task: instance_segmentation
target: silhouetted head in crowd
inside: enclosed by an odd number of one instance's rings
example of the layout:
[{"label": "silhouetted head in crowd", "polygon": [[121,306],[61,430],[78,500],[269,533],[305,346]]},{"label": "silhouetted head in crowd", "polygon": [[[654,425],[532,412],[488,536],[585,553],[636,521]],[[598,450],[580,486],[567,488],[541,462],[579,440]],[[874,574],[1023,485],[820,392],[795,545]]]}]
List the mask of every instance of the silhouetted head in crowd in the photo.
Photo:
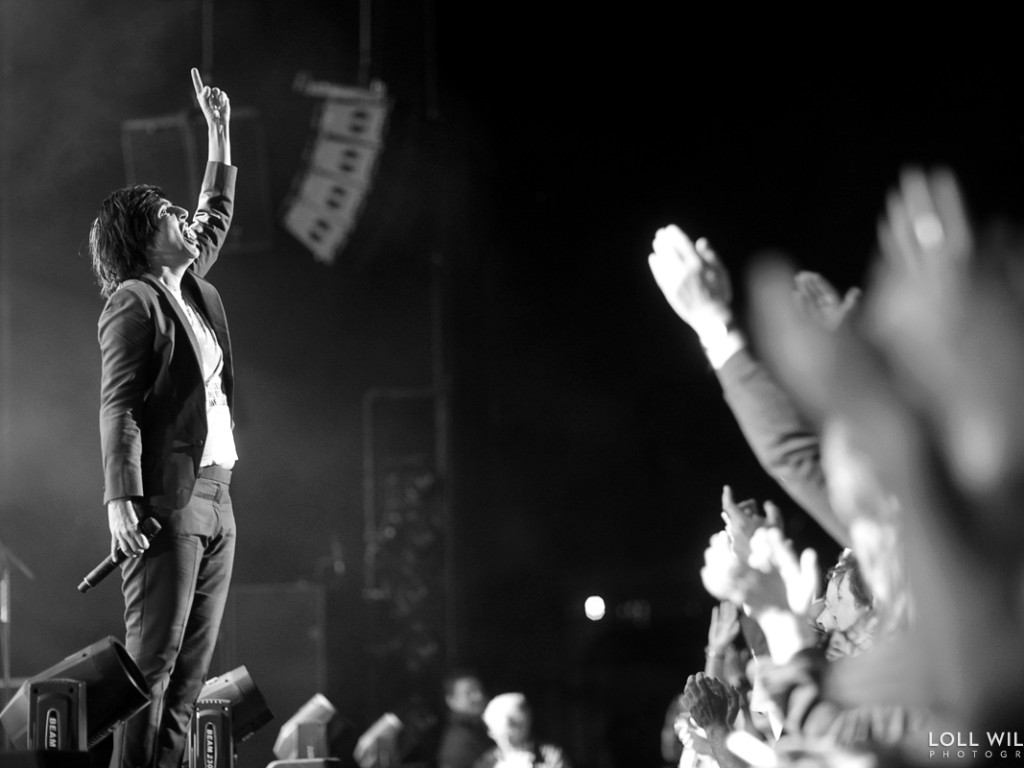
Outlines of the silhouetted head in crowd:
[{"label": "silhouetted head in crowd", "polygon": [[444,679],[443,683],[445,702],[450,711],[468,716],[479,717],[483,714],[487,699],[484,687],[479,677],[472,669],[457,669],[448,674]]}]

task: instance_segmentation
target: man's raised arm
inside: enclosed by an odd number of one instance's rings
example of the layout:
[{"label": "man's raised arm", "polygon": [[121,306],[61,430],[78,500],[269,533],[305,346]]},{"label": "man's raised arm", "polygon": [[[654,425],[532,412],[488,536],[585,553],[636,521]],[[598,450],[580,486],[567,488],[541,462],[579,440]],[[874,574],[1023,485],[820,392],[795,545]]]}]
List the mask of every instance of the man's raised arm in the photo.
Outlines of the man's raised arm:
[{"label": "man's raised arm", "polygon": [[208,129],[208,161],[231,165],[231,153],[229,127],[230,117],[230,102],[226,93],[219,89],[204,85],[200,73],[196,68],[192,68],[191,73],[197,101],[207,123]]},{"label": "man's raised arm", "polygon": [[694,330],[723,388],[725,398],[748,442],[761,464],[831,537],[844,546],[849,546],[849,534],[831,506],[821,465],[819,434],[798,410],[793,400],[747,349],[747,342],[734,321],[731,286],[728,273],[706,241],[701,239],[694,242],[676,226],[671,225],[656,232],[649,264],[656,282],[677,315]]}]

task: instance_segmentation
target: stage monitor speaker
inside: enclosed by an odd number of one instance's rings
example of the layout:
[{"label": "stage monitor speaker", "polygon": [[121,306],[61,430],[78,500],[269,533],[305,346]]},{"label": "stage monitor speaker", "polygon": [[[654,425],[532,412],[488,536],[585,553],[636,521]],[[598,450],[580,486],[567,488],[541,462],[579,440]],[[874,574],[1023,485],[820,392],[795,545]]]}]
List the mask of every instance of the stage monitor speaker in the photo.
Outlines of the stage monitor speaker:
[{"label": "stage monitor speaker", "polygon": [[86,717],[87,713],[86,696],[86,685],[83,681],[58,678],[29,683],[28,749],[36,750],[86,751],[88,747]]},{"label": "stage monitor speaker", "polygon": [[234,768],[234,745],[232,735],[231,704],[227,699],[200,699],[197,703],[190,725],[188,743],[188,768]]},{"label": "stage monitor speaker", "polygon": [[53,679],[76,680],[85,683],[87,745],[91,749],[118,725],[145,707],[150,701],[149,686],[136,664],[122,644],[110,636],[68,657],[52,667],[36,675],[29,677],[0,715],[0,720],[9,739],[17,749],[27,749],[29,740],[30,688],[32,684]]}]

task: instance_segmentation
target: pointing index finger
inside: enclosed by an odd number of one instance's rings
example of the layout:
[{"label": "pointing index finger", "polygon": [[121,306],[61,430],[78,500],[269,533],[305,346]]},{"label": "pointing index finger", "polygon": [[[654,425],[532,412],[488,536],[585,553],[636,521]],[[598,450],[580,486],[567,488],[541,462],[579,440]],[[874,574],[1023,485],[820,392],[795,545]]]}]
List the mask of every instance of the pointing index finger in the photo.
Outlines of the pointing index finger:
[{"label": "pointing index finger", "polygon": [[204,86],[198,69],[193,67],[191,70],[192,79],[196,94],[199,97],[203,96]]}]

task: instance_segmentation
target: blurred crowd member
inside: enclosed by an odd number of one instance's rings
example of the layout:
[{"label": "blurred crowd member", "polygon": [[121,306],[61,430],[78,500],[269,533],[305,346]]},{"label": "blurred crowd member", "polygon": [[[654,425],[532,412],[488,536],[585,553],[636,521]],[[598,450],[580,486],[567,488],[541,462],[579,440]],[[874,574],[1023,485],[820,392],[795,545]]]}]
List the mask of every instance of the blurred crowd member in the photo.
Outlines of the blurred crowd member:
[{"label": "blurred crowd member", "polygon": [[458,669],[446,676],[443,682],[445,702],[448,709],[446,725],[442,734],[437,758],[438,768],[471,768],[477,760],[495,746],[482,717],[487,701],[484,688],[478,676],[470,669]]},{"label": "blurred crowd member", "polygon": [[[807,407],[842,424],[844,445],[866,462],[882,487],[899,499],[897,532],[905,559],[905,578],[913,599],[913,613],[905,640],[879,657],[876,649],[850,661],[857,671],[833,682],[839,692],[870,700],[886,698],[922,703],[943,721],[945,732],[997,732],[1020,728],[1020,700],[1024,687],[1022,576],[1020,553],[1024,540],[1019,504],[1024,468],[1024,412],[1020,407],[1019,383],[1024,377],[1024,298],[1020,247],[988,236],[976,242],[957,183],[950,173],[908,170],[889,198],[879,237],[883,257],[866,292],[862,319],[854,326],[829,336],[816,335],[800,325],[777,300],[789,275],[779,268],[764,268],[757,274],[758,314],[765,331],[764,346],[789,385]],[[800,370],[783,370],[799,358]],[[1001,760],[997,749],[989,762]]]},{"label": "blurred crowd member", "polygon": [[487,705],[483,713],[483,719],[496,746],[477,761],[476,768],[570,768],[570,762],[561,749],[553,744],[535,742],[532,726],[532,713],[523,693],[510,692],[497,695]]},{"label": "blurred crowd member", "polygon": [[[745,560],[737,557],[724,533],[715,535],[706,553],[702,579],[711,594],[739,601],[764,630],[771,658],[756,667],[757,681],[754,694],[771,719],[773,735],[827,740],[834,745],[848,747],[865,741],[892,744],[912,733],[922,733],[928,721],[919,710],[877,701],[855,705],[833,700],[822,686],[832,659],[848,659],[870,647],[873,626],[869,606],[855,601],[868,598],[865,591],[855,600],[849,584],[855,572],[851,554],[845,553],[832,573],[825,603],[824,623],[844,640],[842,644],[823,647],[810,629],[809,614],[818,579],[816,559],[808,549],[798,559],[790,542],[784,540],[778,528],[761,527],[750,538],[750,554]],[[774,706],[764,707],[765,694],[771,698]]]}]

